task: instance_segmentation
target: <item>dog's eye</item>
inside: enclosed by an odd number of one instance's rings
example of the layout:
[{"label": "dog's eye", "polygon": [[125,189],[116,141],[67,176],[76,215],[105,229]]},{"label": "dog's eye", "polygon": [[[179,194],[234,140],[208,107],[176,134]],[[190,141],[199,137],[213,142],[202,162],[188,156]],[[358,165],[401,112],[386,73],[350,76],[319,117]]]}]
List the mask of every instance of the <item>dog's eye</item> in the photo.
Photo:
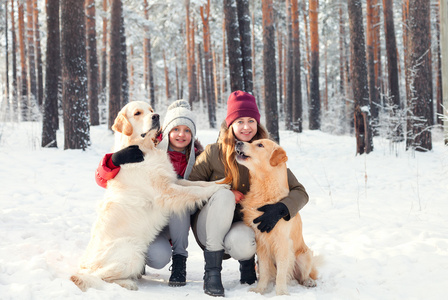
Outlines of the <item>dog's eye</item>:
[{"label": "dog's eye", "polygon": [[263,148],[265,146],[261,143],[257,145],[259,146],[257,147]]},{"label": "dog's eye", "polygon": [[141,114],[141,112],[140,111],[136,111],[134,114],[134,116],[137,116]]}]

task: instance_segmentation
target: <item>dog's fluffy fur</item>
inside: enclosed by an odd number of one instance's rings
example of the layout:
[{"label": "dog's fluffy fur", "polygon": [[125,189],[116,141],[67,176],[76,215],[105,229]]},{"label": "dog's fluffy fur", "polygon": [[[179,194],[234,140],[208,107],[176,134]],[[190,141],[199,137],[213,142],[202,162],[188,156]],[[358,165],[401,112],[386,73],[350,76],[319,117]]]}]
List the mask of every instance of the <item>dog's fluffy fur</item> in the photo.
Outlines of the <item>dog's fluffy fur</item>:
[{"label": "dog's fluffy fur", "polygon": [[155,148],[154,141],[159,129],[159,116],[154,113],[150,105],[141,101],[134,101],[126,105],[119,113],[112,128],[116,132],[115,151],[131,145],[138,145],[144,154],[144,161],[139,163],[133,163],[122,165],[120,171],[114,179],[108,181],[108,185],[105,196],[99,206],[98,217],[92,229],[90,241],[80,263],[80,270],[70,278],[83,292],[91,287],[100,288],[104,281],[118,284],[123,287],[133,290],[137,289],[136,280],[140,275],[145,263],[145,255],[148,246],[167,223],[170,215],[174,213],[180,214],[201,204],[219,189],[229,187],[211,182],[191,182],[183,179],[179,180],[171,164],[166,152]]},{"label": "dog's fluffy fur", "polygon": [[270,282],[275,279],[277,295],[288,294],[287,284],[290,279],[294,278],[301,284],[309,287],[314,286],[318,275],[312,251],[305,244],[302,234],[302,223],[299,212],[289,220],[280,219],[274,228],[268,233],[259,231],[253,221],[263,213],[256,209],[268,204],[274,204],[288,195],[289,191],[286,166],[287,156],[285,151],[273,141],[263,138],[252,143],[238,142],[236,146],[237,154],[237,161],[248,168],[250,172],[250,190],[241,202],[244,222],[254,229],[256,238],[256,251],[258,259],[258,270],[259,276],[258,285],[252,291],[264,294]]}]

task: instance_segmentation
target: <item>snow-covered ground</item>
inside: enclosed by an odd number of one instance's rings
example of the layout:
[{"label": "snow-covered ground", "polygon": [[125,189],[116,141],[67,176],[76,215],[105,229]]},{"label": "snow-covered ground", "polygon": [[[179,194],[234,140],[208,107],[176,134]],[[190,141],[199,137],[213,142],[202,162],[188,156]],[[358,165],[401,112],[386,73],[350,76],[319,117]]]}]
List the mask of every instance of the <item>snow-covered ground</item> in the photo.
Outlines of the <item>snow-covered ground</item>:
[{"label": "snow-covered ground", "polygon": [[[281,131],[281,143],[289,155],[288,165],[310,194],[310,202],[301,210],[305,240],[309,247],[326,259],[321,269],[317,288],[306,288],[294,283],[289,288],[291,295],[280,298],[287,299],[447,299],[448,289],[448,148],[443,145],[440,132],[433,135],[434,150],[428,153],[405,152],[401,144],[397,150],[391,148],[387,139],[374,138],[374,150],[370,155],[355,156],[355,138],[348,136],[339,136],[307,130],[300,134]],[[191,234],[187,267],[187,286],[178,288],[168,287],[169,266],[161,270],[147,268],[146,274],[138,283],[139,291],[128,291],[114,284],[107,284],[103,290],[91,289],[83,293],[68,279],[77,268],[77,262],[89,240],[91,226],[96,216],[95,208],[105,191],[94,182],[94,171],[104,153],[108,152],[113,142],[112,134],[103,126],[91,128],[92,146],[87,150],[63,150],[63,132],[58,132],[59,149],[41,149],[40,144],[41,123],[0,124],[0,299],[211,299],[202,291],[203,261],[202,253]],[[276,297],[273,290],[263,296],[249,292],[249,286],[239,284],[238,262],[232,259],[224,261],[222,275],[227,299],[259,299]],[[200,130],[197,135],[203,144],[215,142],[217,130]]]}]

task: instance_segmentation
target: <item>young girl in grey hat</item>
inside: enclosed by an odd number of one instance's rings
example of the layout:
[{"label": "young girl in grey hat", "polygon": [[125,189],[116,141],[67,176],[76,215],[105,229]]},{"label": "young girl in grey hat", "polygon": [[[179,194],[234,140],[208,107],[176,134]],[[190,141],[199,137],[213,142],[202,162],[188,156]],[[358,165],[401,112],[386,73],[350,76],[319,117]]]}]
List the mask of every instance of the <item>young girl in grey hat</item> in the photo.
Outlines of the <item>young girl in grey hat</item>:
[{"label": "young girl in grey hat", "polygon": [[[157,148],[167,151],[173,166],[179,178],[188,179],[190,173],[197,157],[203,149],[199,142],[195,139],[196,133],[195,118],[188,102],[184,100],[177,100],[169,106],[164,121],[162,129],[162,139]],[[190,216],[192,212],[187,211],[184,215],[180,216],[176,215],[171,216],[169,223],[149,246],[146,256],[146,265],[156,269],[160,269],[166,266],[172,257],[171,275],[169,281],[169,286],[182,286],[186,284],[186,260],[188,256],[187,248],[188,246],[188,237],[190,225]],[[130,146],[115,153],[106,154],[97,169],[96,176],[96,182],[101,186],[106,188],[108,180],[114,178],[119,171],[121,164],[139,162],[143,160],[143,154],[137,146]]]}]

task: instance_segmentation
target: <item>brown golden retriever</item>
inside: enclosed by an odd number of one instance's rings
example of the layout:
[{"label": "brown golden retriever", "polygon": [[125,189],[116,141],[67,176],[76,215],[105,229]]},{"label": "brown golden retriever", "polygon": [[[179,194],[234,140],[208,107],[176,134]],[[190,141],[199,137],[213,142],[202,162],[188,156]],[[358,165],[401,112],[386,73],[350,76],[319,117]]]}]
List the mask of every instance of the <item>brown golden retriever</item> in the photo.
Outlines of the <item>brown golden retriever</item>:
[{"label": "brown golden retriever", "polygon": [[308,287],[316,286],[315,280],[318,274],[312,252],[305,243],[302,234],[302,223],[299,212],[288,221],[281,218],[270,233],[259,231],[253,221],[263,213],[256,209],[268,204],[274,204],[289,194],[286,162],[288,158],[284,149],[274,142],[263,138],[252,143],[238,142],[236,146],[237,154],[237,161],[248,168],[250,172],[250,190],[241,202],[244,222],[255,230],[256,242],[256,251],[258,258],[258,270],[259,276],[258,285],[251,290],[262,294],[266,292],[269,282],[274,280],[276,284],[276,295],[288,294],[287,286],[288,280],[294,278],[301,284]]}]

